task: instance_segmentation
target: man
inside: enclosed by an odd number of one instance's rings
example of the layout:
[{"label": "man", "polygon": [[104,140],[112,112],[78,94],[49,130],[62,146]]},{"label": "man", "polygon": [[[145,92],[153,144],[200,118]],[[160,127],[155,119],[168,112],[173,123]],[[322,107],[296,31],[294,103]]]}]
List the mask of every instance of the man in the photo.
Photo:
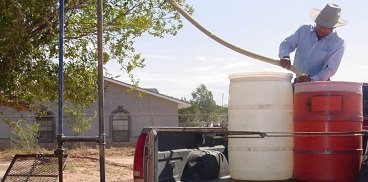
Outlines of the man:
[{"label": "man", "polygon": [[309,12],[312,19],[317,25],[303,25],[293,34],[285,39],[280,45],[279,50],[280,66],[289,69],[291,65],[290,54],[296,50],[294,60],[294,66],[304,74],[296,79],[296,82],[325,81],[329,80],[336,72],[338,68],[344,53],[345,45],[344,41],[337,33],[334,29],[339,26],[345,25],[348,22],[340,17],[341,8],[337,5],[329,2],[322,10],[313,9]]}]

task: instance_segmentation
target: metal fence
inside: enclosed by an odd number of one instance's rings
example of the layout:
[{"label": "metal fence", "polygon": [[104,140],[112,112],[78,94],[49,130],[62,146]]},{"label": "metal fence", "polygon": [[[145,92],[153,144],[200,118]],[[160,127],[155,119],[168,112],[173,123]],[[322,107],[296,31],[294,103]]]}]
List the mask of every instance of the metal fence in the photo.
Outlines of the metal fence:
[{"label": "metal fence", "polygon": [[[152,114],[137,113],[133,114],[118,114],[105,115],[105,130],[108,141],[115,142],[129,142],[133,138],[138,137],[143,127],[227,127],[228,118],[226,114]],[[24,146],[36,144],[49,145],[53,146],[56,142],[57,120],[57,116],[39,116],[29,115],[27,116],[6,116],[0,117],[0,142],[4,148],[15,148],[19,145]],[[74,136],[78,135],[91,136],[96,135],[98,127],[97,122],[98,118],[93,115],[82,115],[71,117],[66,115],[64,118],[64,135],[69,136]],[[13,121],[11,128],[8,121]],[[36,135],[31,134],[35,132],[35,128],[37,128]],[[75,119],[71,123],[71,118]]]}]

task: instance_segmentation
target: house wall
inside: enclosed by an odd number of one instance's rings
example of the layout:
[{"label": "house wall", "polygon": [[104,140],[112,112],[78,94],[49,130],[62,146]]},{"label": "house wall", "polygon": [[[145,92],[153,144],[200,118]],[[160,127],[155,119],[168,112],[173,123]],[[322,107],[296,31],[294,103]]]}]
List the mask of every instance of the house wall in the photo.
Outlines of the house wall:
[{"label": "house wall", "polygon": [[137,91],[129,92],[128,88],[124,87],[118,85],[113,83],[108,82],[106,83],[107,89],[105,96],[105,100],[104,109],[105,115],[109,115],[121,105],[131,116],[131,135],[133,138],[138,136],[141,131],[143,127],[154,126],[178,126],[178,107],[177,103],[154,96],[148,94],[144,94],[140,97]]}]

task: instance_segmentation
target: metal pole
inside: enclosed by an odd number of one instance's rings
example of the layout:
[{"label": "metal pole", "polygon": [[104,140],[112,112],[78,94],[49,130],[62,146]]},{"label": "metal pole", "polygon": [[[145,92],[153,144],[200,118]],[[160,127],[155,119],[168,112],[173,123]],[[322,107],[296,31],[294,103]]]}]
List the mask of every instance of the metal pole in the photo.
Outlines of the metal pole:
[{"label": "metal pole", "polygon": [[64,136],[62,139],[63,144],[65,142],[94,142],[99,143],[100,139],[99,140],[99,136]]},{"label": "metal pole", "polygon": [[58,107],[58,133],[57,140],[58,146],[56,150],[55,151],[55,155],[58,156],[59,179],[59,182],[63,182],[63,155],[64,151],[63,147],[63,143],[61,139],[63,136],[63,79],[63,71],[64,45],[64,0],[59,0],[59,66],[58,75],[59,83],[58,81],[59,86]]},{"label": "metal pole", "polygon": [[221,106],[223,107],[223,105],[224,93],[222,93],[222,102]]},{"label": "metal pole", "polygon": [[99,93],[98,99],[99,121],[99,143],[100,165],[100,180],[101,182],[105,182],[105,142],[104,121],[104,111],[103,113],[104,105],[104,88],[103,67],[103,10],[102,12],[103,8],[102,0],[98,0],[97,5],[97,33],[98,37],[97,41],[98,53],[98,95]]}]

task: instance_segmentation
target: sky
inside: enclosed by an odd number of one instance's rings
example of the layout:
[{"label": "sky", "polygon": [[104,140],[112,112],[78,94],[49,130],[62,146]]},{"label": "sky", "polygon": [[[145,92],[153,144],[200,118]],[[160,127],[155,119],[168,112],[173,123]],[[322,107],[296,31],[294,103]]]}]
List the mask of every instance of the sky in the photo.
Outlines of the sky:
[{"label": "sky", "polygon": [[[278,48],[281,41],[286,37],[290,35],[300,26],[304,24],[314,24],[309,15],[309,9],[314,8],[322,9],[327,3],[332,2],[342,7],[341,17],[349,21],[347,25],[335,29],[345,39],[346,45],[345,53],[337,73],[331,79],[336,81],[368,82],[368,29],[368,0],[338,0],[334,1],[316,0],[207,0],[187,0],[187,3],[194,7],[195,11],[192,17],[204,27],[217,36],[234,45],[251,52],[274,59],[278,59]],[[145,58],[145,68],[133,71],[141,88],[156,88],[162,94],[177,98],[192,99],[191,94],[200,84],[204,84],[213,95],[214,99],[218,105],[227,105],[229,93],[229,75],[234,73],[251,72],[291,72],[280,67],[262,62],[242,55],[225,47],[208,37],[183,18],[184,28],[180,30],[176,36],[167,36],[163,38],[155,38],[147,36],[141,37],[136,43],[135,49]],[[114,63],[109,63],[106,67],[109,73],[116,75],[123,74]],[[129,79],[123,76],[117,79],[129,83]]]}]

